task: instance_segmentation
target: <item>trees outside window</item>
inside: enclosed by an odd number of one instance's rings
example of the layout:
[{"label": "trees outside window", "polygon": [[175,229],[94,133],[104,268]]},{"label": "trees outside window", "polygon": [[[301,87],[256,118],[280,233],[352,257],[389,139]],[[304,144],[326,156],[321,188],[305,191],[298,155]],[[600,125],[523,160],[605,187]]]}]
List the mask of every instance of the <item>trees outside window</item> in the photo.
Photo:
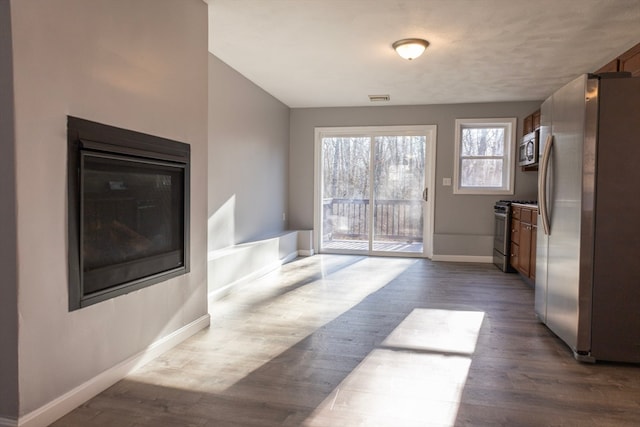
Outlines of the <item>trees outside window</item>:
[{"label": "trees outside window", "polygon": [[499,119],[457,119],[455,125],[455,155],[454,194],[513,194],[514,172],[515,168],[512,154],[514,150],[516,123],[516,118],[503,118]]}]

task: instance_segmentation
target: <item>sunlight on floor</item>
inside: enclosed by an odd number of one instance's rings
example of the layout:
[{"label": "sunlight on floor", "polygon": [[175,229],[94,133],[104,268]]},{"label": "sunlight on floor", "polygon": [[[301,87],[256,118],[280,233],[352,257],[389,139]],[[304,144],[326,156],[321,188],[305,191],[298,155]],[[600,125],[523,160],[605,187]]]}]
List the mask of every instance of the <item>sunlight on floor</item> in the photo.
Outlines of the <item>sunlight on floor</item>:
[{"label": "sunlight on floor", "polygon": [[356,419],[361,426],[454,426],[459,404],[484,316],[483,312],[426,309],[415,309],[389,336],[380,348],[372,351],[348,377],[335,389],[306,421],[304,425],[310,427],[341,425],[341,421],[348,420],[352,424]]},{"label": "sunlight on floor", "polygon": [[433,309],[416,309],[383,341],[383,346],[393,348],[436,352],[446,354],[455,354],[470,355],[474,353],[480,328],[484,317],[484,312],[443,310]]},{"label": "sunlight on floor", "polygon": [[[154,384],[170,387],[211,392],[223,392],[237,382],[300,342],[323,326],[354,307],[369,295],[379,290],[405,271],[415,260],[395,258],[363,258],[354,263],[349,261],[348,268],[341,268],[339,263],[328,267],[322,263],[315,276],[304,270],[304,259],[297,270],[292,265],[283,275],[267,276],[252,283],[250,292],[245,288],[236,294],[231,294],[214,304],[211,309],[212,316],[210,329],[200,336],[195,336],[188,342],[182,344],[181,358],[169,354],[161,356],[152,364],[142,368],[131,375],[132,379],[142,382],[146,380],[145,371],[159,368],[158,364],[164,364],[165,375],[156,377]],[[203,382],[201,378],[185,378],[179,371],[188,364],[190,370],[200,370],[204,377],[223,371],[222,380]],[[337,257],[328,257],[329,262],[343,262],[351,258]],[[208,350],[215,357],[209,357],[206,349],[202,347],[202,342],[213,343]]]}]

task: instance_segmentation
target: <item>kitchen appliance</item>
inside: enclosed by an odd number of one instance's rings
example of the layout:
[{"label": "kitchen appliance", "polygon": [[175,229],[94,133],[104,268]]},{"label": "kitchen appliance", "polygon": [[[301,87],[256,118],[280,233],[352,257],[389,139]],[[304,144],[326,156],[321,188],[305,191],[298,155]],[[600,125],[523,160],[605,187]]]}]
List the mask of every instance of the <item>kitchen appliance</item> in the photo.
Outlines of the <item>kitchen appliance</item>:
[{"label": "kitchen appliance", "polygon": [[509,261],[510,235],[511,220],[510,207],[510,202],[505,200],[500,200],[494,204],[494,215],[495,219],[494,224],[494,235],[493,258],[493,262],[502,272],[509,272],[516,271],[511,268]]},{"label": "kitchen appliance", "polygon": [[510,265],[511,218],[511,203],[530,204],[537,204],[537,201],[531,200],[500,200],[494,204],[494,235],[493,258],[493,262],[498,268],[504,272],[513,272],[517,271]]},{"label": "kitchen appliance", "polygon": [[540,320],[570,347],[578,360],[593,362],[600,360],[624,362],[640,362],[640,198],[636,197],[640,180],[640,167],[637,161],[640,155],[640,78],[607,78],[603,76],[583,75],[563,87],[542,104],[540,137],[539,206],[541,230],[537,232],[537,253],[535,295],[535,311]]},{"label": "kitchen appliance", "polygon": [[538,129],[524,136],[520,144],[519,149],[519,166],[529,166],[534,165],[538,163],[539,130]]}]

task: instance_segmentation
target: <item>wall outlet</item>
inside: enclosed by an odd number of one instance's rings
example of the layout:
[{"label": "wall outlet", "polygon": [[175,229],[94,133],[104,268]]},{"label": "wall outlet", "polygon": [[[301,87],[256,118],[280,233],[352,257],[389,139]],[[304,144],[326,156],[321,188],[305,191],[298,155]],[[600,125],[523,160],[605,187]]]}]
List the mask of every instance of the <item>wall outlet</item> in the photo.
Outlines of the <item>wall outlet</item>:
[{"label": "wall outlet", "polygon": [[445,186],[451,186],[452,184],[452,179],[450,178],[443,178],[443,182],[442,185]]},{"label": "wall outlet", "polygon": [[283,212],[282,215],[282,221],[286,221],[286,213]]}]

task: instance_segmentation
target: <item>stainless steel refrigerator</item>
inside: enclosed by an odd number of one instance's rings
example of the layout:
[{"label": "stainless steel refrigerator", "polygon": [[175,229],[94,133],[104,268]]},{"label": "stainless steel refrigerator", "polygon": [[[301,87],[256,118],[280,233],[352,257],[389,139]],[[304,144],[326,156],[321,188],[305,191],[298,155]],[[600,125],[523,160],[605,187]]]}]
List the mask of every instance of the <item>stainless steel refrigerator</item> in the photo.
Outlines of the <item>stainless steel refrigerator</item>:
[{"label": "stainless steel refrigerator", "polygon": [[542,104],[541,113],[539,184],[539,208],[536,269],[535,310],[540,320],[570,347],[579,361],[599,361],[640,362],[640,78],[583,75],[561,88]]}]

